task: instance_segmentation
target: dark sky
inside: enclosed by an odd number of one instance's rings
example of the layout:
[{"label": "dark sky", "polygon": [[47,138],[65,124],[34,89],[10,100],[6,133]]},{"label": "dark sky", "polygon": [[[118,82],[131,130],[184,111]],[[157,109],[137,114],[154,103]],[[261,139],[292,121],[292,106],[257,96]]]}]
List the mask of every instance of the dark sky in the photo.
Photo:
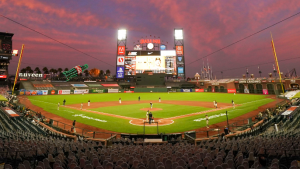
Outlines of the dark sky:
[{"label": "dark sky", "polygon": [[[173,28],[183,28],[184,34],[186,65],[187,76],[192,76],[202,68],[202,60],[195,62],[194,61],[206,55],[290,16],[300,11],[300,0],[285,1],[281,0],[257,0],[251,1],[229,0],[210,1],[204,0],[191,0],[187,1],[179,0],[150,0],[146,1],[124,0],[111,0],[107,1],[91,0],[87,1],[77,0],[68,1],[54,0],[0,0],[1,14],[60,41],[106,62],[114,66],[111,66],[77,52],[30,30],[16,24],[0,16],[0,31],[14,33],[13,42],[13,49],[21,49],[21,45],[25,43],[25,48],[21,67],[30,66],[34,68],[38,65],[41,68],[45,66],[49,68],[71,68],[77,65],[89,64],[89,68],[108,69],[115,73],[115,64],[117,40],[117,29],[122,28],[127,29],[128,47],[132,48],[134,43],[142,37],[159,36],[161,40],[168,43],[168,50],[174,46]],[[264,77],[273,70],[273,63],[261,65],[265,63],[274,61],[271,45],[270,31],[272,32],[277,54],[279,60],[300,57],[300,14],[243,41],[214,54],[208,57],[208,62],[217,78],[221,78],[220,71],[224,70],[223,77],[240,77],[246,72],[246,68],[225,71],[232,68],[244,67],[249,65],[249,73],[253,73],[257,78],[259,64]],[[299,73],[300,58],[279,62],[281,71],[285,73],[295,67]],[[9,68],[10,74],[14,74],[17,66],[18,57],[14,57]]]}]

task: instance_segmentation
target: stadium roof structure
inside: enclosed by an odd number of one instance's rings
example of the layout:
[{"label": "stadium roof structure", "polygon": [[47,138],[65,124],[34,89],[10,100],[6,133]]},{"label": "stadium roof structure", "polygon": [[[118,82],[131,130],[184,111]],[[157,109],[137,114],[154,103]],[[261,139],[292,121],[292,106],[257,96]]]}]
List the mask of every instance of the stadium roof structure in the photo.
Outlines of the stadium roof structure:
[{"label": "stadium roof structure", "polygon": [[0,101],[8,101],[4,96],[0,95]]}]

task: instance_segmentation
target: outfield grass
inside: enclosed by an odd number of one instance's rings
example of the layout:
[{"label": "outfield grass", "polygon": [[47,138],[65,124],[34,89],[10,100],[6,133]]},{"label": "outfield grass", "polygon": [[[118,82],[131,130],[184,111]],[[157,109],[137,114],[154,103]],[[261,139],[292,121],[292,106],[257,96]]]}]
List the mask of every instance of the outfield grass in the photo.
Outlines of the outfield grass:
[{"label": "outfield grass", "polygon": [[[140,95],[141,100],[156,100],[160,97],[164,100],[204,101],[212,102],[214,99],[219,103],[231,103],[232,98],[236,104],[244,104],[234,109],[227,109],[229,118],[230,119],[237,117],[254,110],[263,105],[275,100],[267,98],[263,95],[237,94],[235,95],[224,93],[164,93],[105,93],[103,94],[68,95],[27,96],[34,105],[44,108],[44,110],[68,119],[73,120],[92,126],[113,131],[125,133],[143,133],[143,127],[139,126],[135,126],[129,123],[129,120],[108,116],[67,108],[61,106],[59,111],[57,108],[57,103],[66,99],[67,104],[79,104],[82,102],[87,102],[89,99],[92,102],[117,101],[121,97],[123,101],[137,100]],[[204,118],[205,115],[201,115],[192,116],[174,120],[174,124],[159,127],[159,132],[171,133],[187,131],[206,126],[206,121],[193,121],[200,118]],[[163,110],[153,112],[156,118],[161,118],[172,117],[207,110],[207,108],[193,106],[175,105],[170,104],[156,103],[154,106],[158,108],[162,108]],[[145,107],[149,107],[149,103],[141,104],[106,107],[97,108],[93,110],[130,117],[141,118],[145,118],[145,111],[138,110]],[[210,124],[218,123],[226,120],[226,116],[221,116],[221,117],[210,119]],[[152,134],[156,133],[156,127],[146,127],[146,134]],[[221,110],[207,114],[210,116],[217,114],[223,113],[227,110]],[[87,119],[89,118],[95,118],[93,119]]]}]

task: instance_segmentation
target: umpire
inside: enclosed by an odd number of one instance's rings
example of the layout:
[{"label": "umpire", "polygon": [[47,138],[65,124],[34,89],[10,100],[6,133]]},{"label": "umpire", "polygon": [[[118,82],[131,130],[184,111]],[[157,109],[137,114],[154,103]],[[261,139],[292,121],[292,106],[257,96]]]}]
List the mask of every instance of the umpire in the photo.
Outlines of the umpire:
[{"label": "umpire", "polygon": [[149,124],[151,124],[152,118],[152,113],[150,111],[149,116]]}]

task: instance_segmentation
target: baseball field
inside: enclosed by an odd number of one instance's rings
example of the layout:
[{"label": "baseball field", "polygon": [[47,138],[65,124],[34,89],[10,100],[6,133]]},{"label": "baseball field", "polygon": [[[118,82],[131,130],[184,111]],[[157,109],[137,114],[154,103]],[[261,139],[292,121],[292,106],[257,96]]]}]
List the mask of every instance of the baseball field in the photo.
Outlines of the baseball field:
[{"label": "baseball field", "polygon": [[[80,123],[99,128],[111,131],[123,133],[143,133],[147,110],[152,112],[155,122],[158,122],[160,133],[172,133],[188,131],[206,126],[205,115],[209,115],[209,125],[221,122],[226,121],[226,117],[225,112],[228,111],[228,118],[232,119],[255,110],[259,107],[274,101],[274,99],[263,95],[216,93],[101,93],[103,94],[65,95],[27,96],[32,104],[41,108],[46,112],[59,116],[65,119],[74,120]],[[156,124],[150,124],[146,123],[146,134],[155,134],[157,130]],[[218,108],[216,109],[212,103],[216,99]],[[150,102],[153,102],[153,109],[150,108]],[[92,103],[88,107],[88,99]],[[67,105],[63,106],[64,98]],[[234,101],[235,107],[232,106],[232,100]],[[58,108],[58,102],[60,102],[59,111]],[[121,103],[118,102],[121,97]],[[161,102],[158,101],[160,96]],[[140,101],[137,100],[140,96]],[[83,105],[81,110],[81,103]]]}]

